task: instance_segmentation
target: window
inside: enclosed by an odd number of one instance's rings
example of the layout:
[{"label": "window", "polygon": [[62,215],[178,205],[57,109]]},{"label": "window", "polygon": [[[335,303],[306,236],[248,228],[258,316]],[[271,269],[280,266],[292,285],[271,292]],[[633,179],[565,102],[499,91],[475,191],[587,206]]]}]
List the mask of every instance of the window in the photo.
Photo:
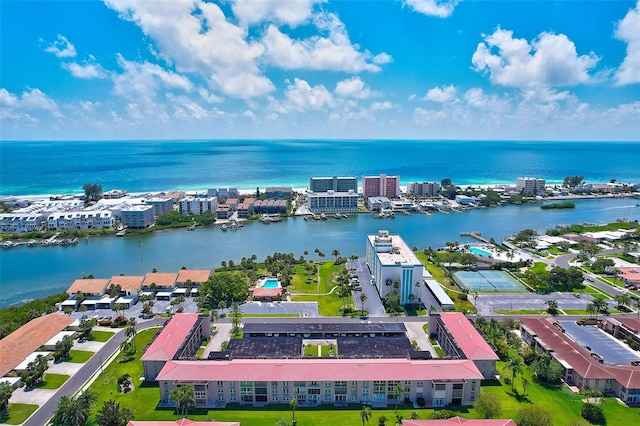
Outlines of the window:
[{"label": "window", "polygon": [[446,389],[446,385],[444,384],[434,384],[434,390],[437,391],[444,391]]}]

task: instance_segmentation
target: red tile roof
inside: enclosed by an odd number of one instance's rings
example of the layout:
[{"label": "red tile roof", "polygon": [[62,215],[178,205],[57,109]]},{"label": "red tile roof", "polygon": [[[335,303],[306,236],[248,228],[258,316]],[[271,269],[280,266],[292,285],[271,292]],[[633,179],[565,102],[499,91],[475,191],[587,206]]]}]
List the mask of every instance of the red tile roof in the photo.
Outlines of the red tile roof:
[{"label": "red tile roof", "polygon": [[499,358],[480,334],[463,314],[459,312],[453,312],[451,313],[441,313],[440,318],[456,341],[468,359],[475,360],[498,360]]},{"label": "red tile roof", "polygon": [[128,423],[127,426],[185,426],[189,425],[200,426],[240,426],[240,422],[226,422],[206,421],[198,422],[190,420],[185,418],[186,419],[182,419],[174,421],[141,421],[133,420]]},{"label": "red tile roof", "polygon": [[120,285],[123,290],[129,290],[136,291],[141,289],[143,280],[144,280],[144,276],[113,276],[110,281],[110,284],[116,285]]},{"label": "red tile roof", "polygon": [[149,287],[154,282],[156,286],[169,287],[173,287],[179,274],[175,273],[147,273],[144,278],[143,285],[145,287]]},{"label": "red tile roof", "polygon": [[179,283],[186,283],[187,280],[191,280],[192,283],[202,283],[206,282],[211,275],[211,270],[180,270],[176,281]]},{"label": "red tile roof", "polygon": [[176,314],[164,328],[145,352],[141,358],[142,361],[164,361],[172,359],[176,354],[180,346],[199,318],[197,313],[192,314]]},{"label": "red tile roof", "polygon": [[282,288],[270,288],[256,287],[254,291],[253,292],[253,297],[256,298],[260,298],[269,297],[273,298],[281,296],[282,292]]},{"label": "red tile roof", "polygon": [[636,334],[638,334],[640,329],[640,319],[631,317],[615,317],[615,319],[621,323],[628,329],[632,331]]},{"label": "red tile roof", "polygon": [[71,295],[72,295],[79,291],[89,294],[103,294],[108,286],[110,280],[106,279],[76,279],[66,292]]},{"label": "red tile roof", "polygon": [[0,340],[0,377],[5,375],[21,363],[30,354],[39,348],[74,321],[74,319],[65,315],[58,313],[52,313],[32,320],[9,335]]},{"label": "red tile roof", "polygon": [[297,359],[238,359],[230,361],[168,361],[157,377],[157,380],[209,380],[232,381],[312,381],[345,380],[361,381],[370,380],[482,380],[483,376],[471,360],[420,360],[392,359],[339,359],[319,360]]},{"label": "red tile roof", "polygon": [[403,420],[402,425],[405,426],[450,426],[456,424],[463,424],[466,426],[516,426],[516,423],[510,419],[467,419],[457,416],[448,419],[430,420]]},{"label": "red tile roof", "polygon": [[612,378],[625,387],[635,389],[640,389],[640,367],[636,367],[629,365],[608,365],[602,364],[592,357],[589,351],[588,351],[564,333],[553,326],[552,321],[545,318],[537,317],[539,318],[521,318],[521,324],[531,331],[534,334],[552,351],[561,359],[568,363],[574,370],[578,374],[586,379],[603,379]]}]

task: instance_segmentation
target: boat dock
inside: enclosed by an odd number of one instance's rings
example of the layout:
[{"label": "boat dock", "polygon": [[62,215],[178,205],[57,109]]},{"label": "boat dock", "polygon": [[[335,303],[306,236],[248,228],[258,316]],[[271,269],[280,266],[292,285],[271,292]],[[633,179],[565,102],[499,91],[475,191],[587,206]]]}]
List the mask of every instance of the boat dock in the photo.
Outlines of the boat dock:
[{"label": "boat dock", "polygon": [[486,244],[491,244],[490,241],[483,237],[482,236],[480,231],[472,231],[470,232],[462,232],[461,231],[460,236],[469,236],[477,240]]}]

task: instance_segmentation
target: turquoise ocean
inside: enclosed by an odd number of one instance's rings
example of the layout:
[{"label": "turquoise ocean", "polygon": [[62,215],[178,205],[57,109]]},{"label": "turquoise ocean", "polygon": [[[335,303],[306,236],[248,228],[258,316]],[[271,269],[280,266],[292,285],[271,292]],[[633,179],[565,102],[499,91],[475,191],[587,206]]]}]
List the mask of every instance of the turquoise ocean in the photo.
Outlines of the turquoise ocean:
[{"label": "turquoise ocean", "polygon": [[[165,142],[0,142],[0,195],[19,195],[81,192],[83,183],[100,183],[107,189],[117,188],[135,192],[158,191],[174,189],[193,190],[231,186],[243,189],[264,188],[269,185],[288,185],[297,188],[306,188],[310,176],[399,174],[403,185],[413,181],[434,180],[450,177],[458,184],[512,183],[520,176],[543,177],[553,184],[568,175],[582,175],[590,182],[604,182],[614,178],[621,182],[640,183],[640,143],[405,141],[254,141],[210,142]],[[460,236],[461,232],[478,231],[499,241],[524,228],[532,228],[541,233],[560,224],[583,223],[608,223],[619,219],[640,220],[639,200],[629,198],[580,200],[573,210],[541,210],[537,204],[473,210],[461,213],[403,216],[392,219],[376,219],[368,214],[352,215],[348,220],[306,221],[294,218],[271,224],[249,223],[240,230],[223,232],[218,227],[200,228],[190,233],[182,229],[122,238],[100,237],[85,239],[74,247],[20,247],[0,251],[0,307],[15,304],[66,289],[76,279],[89,274],[104,278],[122,273],[140,275],[155,269],[165,272],[178,271],[183,265],[190,269],[215,268],[223,261],[236,260],[256,254],[261,260],[274,252],[290,252],[298,256],[318,248],[328,255],[336,248],[345,256],[365,254],[365,235],[384,229],[401,235],[410,246],[420,248],[443,246],[446,241],[473,242]]]},{"label": "turquoise ocean", "polygon": [[205,190],[209,188],[230,187],[253,190],[257,187],[278,186],[307,187],[310,176],[356,176],[385,174],[400,176],[402,185],[415,181],[437,181],[450,176],[457,185],[500,183],[513,183],[518,176],[544,177],[549,183],[559,183],[566,175],[582,175],[590,182],[604,182],[613,178],[626,182],[640,182],[640,143],[595,142],[435,141],[388,140],[374,141],[295,140],[289,141],[247,141],[186,141],[14,142],[0,141],[0,195],[79,193],[85,183],[101,183],[105,190],[116,188],[136,192],[173,190]]}]

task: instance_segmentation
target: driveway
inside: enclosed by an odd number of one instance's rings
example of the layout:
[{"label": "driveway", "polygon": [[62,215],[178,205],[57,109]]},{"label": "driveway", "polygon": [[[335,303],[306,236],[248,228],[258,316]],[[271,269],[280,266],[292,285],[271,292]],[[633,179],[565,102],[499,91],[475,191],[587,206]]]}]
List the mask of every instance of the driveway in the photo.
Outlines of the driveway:
[{"label": "driveway", "polygon": [[348,260],[346,268],[357,274],[362,290],[358,291],[353,291],[352,294],[356,308],[356,309],[360,309],[362,305],[360,301],[360,294],[364,293],[368,297],[364,304],[364,308],[368,311],[370,317],[383,317],[387,316],[381,300],[376,288],[371,283],[371,275],[365,259],[366,258],[362,257],[352,261]]}]

